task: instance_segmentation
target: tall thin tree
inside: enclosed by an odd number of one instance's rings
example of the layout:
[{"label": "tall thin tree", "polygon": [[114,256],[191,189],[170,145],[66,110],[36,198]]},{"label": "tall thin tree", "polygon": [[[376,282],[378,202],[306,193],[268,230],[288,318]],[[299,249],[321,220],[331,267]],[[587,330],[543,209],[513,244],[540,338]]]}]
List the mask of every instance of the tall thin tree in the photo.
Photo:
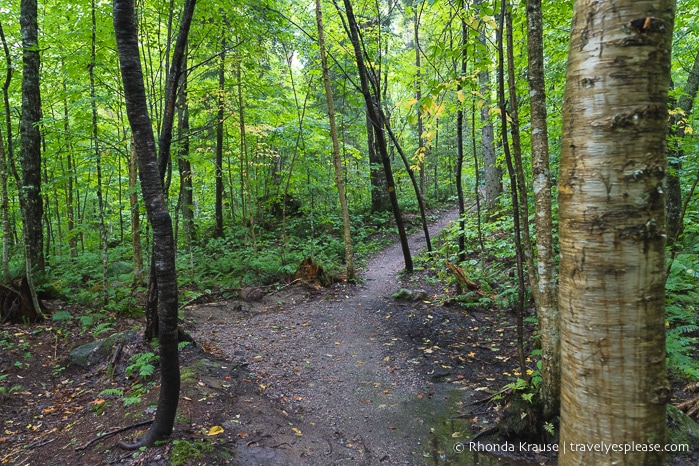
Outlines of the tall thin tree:
[{"label": "tall thin tree", "polygon": [[334,103],[328,68],[322,12],[321,0],[316,0],[315,4],[316,12],[316,20],[318,32],[318,40],[324,86],[327,101],[331,140],[332,140],[335,175],[343,220],[343,229],[345,248],[345,253],[346,273],[348,281],[354,280],[355,276],[351,236],[349,211],[345,191],[343,177],[343,168],[339,143],[337,127],[335,117]]},{"label": "tall thin tree", "polygon": [[[363,48],[362,50],[359,28],[350,0],[344,0],[346,20],[346,30],[352,44],[361,84],[361,92],[365,102],[366,111],[372,126],[376,144],[376,148],[380,155],[386,179],[387,188],[398,232],[405,263],[405,270],[409,272],[413,271],[413,262],[395,188],[395,184],[384,131],[385,124],[380,106],[380,98],[379,87],[374,73],[370,73],[365,62]],[[340,12],[339,6],[335,3],[336,9]]]},{"label": "tall thin tree", "polygon": [[559,321],[555,259],[553,247],[553,231],[551,181],[548,142],[547,115],[543,46],[543,16],[541,0],[527,0],[528,70],[531,130],[533,188],[536,213],[534,219],[536,243],[537,265],[536,270],[530,270],[529,274],[536,274],[538,290],[535,294],[537,315],[541,342],[542,380],[539,391],[545,418],[551,418],[558,413],[560,386],[560,352]]},{"label": "tall thin tree", "polygon": [[115,31],[128,117],[131,127],[137,152],[141,187],[148,217],[153,231],[153,269],[157,286],[157,301],[158,335],[160,359],[161,387],[155,419],[147,433],[133,445],[122,445],[132,449],[141,446],[150,446],[168,437],[172,432],[179,399],[180,377],[178,347],[178,293],[173,228],[165,197],[163,177],[171,138],[171,128],[165,127],[169,120],[170,126],[174,117],[174,102],[181,63],[194,10],[195,0],[185,0],[176,49],[166,91],[165,118],[161,132],[159,160],[147,106],[143,75],[138,48],[138,38],[134,15],[134,4],[132,0],[114,0],[113,6]]}]

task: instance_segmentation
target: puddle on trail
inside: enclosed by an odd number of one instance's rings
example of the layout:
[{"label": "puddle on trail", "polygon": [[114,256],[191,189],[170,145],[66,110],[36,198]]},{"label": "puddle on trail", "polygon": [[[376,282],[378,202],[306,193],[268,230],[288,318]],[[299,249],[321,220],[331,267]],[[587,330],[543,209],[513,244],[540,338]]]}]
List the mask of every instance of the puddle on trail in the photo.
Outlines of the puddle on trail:
[{"label": "puddle on trail", "polygon": [[[413,420],[418,417],[424,420],[424,426],[430,432],[421,440],[422,455],[426,465],[433,466],[451,465],[468,466],[533,466],[541,463],[512,459],[487,452],[469,450],[476,450],[465,443],[475,435],[470,426],[469,420],[457,418],[460,413],[456,411],[457,403],[465,398],[465,392],[436,384],[435,393],[431,398],[413,399],[405,402],[400,411],[405,417],[405,421]],[[485,442],[480,445],[485,446]]]}]

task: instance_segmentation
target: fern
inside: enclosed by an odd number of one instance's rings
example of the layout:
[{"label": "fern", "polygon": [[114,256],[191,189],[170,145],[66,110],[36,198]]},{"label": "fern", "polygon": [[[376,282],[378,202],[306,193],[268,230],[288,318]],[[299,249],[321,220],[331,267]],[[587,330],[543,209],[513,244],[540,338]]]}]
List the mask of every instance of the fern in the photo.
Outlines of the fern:
[{"label": "fern", "polygon": [[109,332],[112,328],[112,323],[108,322],[104,322],[99,324],[92,329],[92,332],[95,337],[97,337],[102,334],[105,333]]},{"label": "fern", "polygon": [[139,377],[144,378],[153,375],[155,371],[155,363],[159,358],[152,352],[147,352],[134,355],[130,359],[130,361],[134,361],[134,363],[126,367],[125,371],[127,375],[131,375],[134,371],[138,373]]},{"label": "fern", "polygon": [[124,397],[123,402],[124,406],[126,407],[135,404],[139,403],[142,401],[140,396],[126,396],[128,397]]},{"label": "fern", "polygon": [[98,395],[99,397],[104,396],[115,396],[122,397],[124,393],[122,389],[107,388],[109,389],[102,390]]},{"label": "fern", "polygon": [[695,359],[694,355],[699,338],[688,335],[699,333],[699,325],[688,324],[680,326],[667,331],[666,342],[668,366],[686,377],[695,380],[699,380],[699,362]]}]

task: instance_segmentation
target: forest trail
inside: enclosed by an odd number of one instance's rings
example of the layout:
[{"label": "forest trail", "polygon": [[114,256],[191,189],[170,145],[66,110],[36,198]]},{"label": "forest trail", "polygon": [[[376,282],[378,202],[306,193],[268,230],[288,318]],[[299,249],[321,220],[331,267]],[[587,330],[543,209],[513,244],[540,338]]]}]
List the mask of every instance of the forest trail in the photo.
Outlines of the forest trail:
[{"label": "forest trail", "polygon": [[[401,287],[398,275],[405,267],[399,243],[373,256],[361,276],[363,283],[357,286],[343,286],[332,293],[298,298],[282,293],[265,298],[267,306],[237,313],[219,304],[199,306],[187,315],[196,318],[195,338],[216,346],[225,358],[240,363],[254,378],[260,392],[281,404],[283,419],[237,418],[238,427],[247,429],[244,438],[256,440],[237,443],[236,457],[240,464],[426,464],[428,458],[439,453],[426,443],[435,419],[447,416],[447,411],[453,403],[453,394],[443,392],[421,371],[415,342],[409,341],[390,324],[394,313],[411,312],[390,296]],[[429,227],[433,237],[459,214],[453,210],[443,214],[438,221]],[[414,256],[425,245],[423,232],[409,237],[411,251]]]}]

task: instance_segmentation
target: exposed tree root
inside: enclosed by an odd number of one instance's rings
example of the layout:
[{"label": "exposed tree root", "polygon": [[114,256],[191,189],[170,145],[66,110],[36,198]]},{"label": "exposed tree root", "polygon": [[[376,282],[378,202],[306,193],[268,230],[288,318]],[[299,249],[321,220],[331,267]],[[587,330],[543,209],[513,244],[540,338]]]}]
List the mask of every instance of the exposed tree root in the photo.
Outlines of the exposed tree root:
[{"label": "exposed tree root", "polygon": [[[149,420],[143,421],[124,427],[118,428],[103,434],[98,435],[89,441],[82,445],[75,448],[76,451],[81,451],[87,449],[91,445],[96,442],[103,439],[125,431],[140,427],[151,424],[154,420]],[[133,448],[128,448],[132,444],[127,444],[121,441],[117,443],[120,447],[130,450],[140,448],[141,445],[136,446]]]}]

